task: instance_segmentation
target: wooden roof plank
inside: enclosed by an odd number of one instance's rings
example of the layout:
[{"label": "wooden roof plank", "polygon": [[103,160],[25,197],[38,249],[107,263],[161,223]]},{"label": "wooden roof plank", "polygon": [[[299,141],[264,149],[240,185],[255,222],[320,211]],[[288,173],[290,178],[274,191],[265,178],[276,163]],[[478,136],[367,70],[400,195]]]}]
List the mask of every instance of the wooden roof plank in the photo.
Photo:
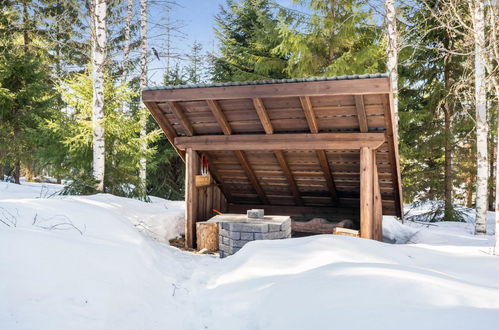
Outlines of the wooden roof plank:
[{"label": "wooden roof plank", "polygon": [[365,133],[369,132],[368,131],[368,125],[365,107],[364,103],[364,99],[362,95],[355,95],[355,100],[357,116],[359,124],[360,132]]}]

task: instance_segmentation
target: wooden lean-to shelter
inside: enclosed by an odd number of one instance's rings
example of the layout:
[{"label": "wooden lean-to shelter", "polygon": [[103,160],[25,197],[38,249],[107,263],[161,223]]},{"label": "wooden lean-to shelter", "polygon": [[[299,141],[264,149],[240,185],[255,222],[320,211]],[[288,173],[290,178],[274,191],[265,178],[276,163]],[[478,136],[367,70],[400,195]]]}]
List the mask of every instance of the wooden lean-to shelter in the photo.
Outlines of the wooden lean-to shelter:
[{"label": "wooden lean-to shelter", "polygon": [[296,220],[323,218],[333,222],[351,219],[362,237],[381,240],[382,215],[402,216],[402,198],[396,130],[390,82],[388,74],[369,75],[326,78],[298,79],[160,87],[144,89],[142,96],[143,101],[173,146],[186,163],[186,242],[189,247],[195,246],[196,222],[209,220],[216,212],[245,213],[248,208],[263,208],[267,214],[290,215]]}]

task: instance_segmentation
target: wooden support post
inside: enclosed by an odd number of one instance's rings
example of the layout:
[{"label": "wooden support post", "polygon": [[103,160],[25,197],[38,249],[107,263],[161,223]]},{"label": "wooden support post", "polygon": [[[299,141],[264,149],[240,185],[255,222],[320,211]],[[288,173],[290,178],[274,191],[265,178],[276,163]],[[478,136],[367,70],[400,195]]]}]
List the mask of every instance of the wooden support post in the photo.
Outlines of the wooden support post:
[{"label": "wooden support post", "polygon": [[379,240],[377,241],[382,241],[382,222],[383,218],[382,211],[382,198],[379,183],[378,172],[376,160],[376,151],[373,151],[373,209],[374,207],[373,214],[373,223],[374,227],[373,229],[374,235],[374,239]]},{"label": "wooden support post", "polygon": [[186,209],[185,214],[186,226],[185,230],[186,246],[188,248],[195,248],[196,237],[196,223],[198,216],[197,202],[198,196],[198,192],[195,183],[195,177],[199,170],[199,158],[197,152],[191,148],[187,148],[186,153],[186,162],[185,185],[185,195]]},{"label": "wooden support post", "polygon": [[360,150],[360,234],[362,238],[373,239],[373,217],[374,213],[373,202],[373,153],[372,149],[367,147],[362,147]]}]

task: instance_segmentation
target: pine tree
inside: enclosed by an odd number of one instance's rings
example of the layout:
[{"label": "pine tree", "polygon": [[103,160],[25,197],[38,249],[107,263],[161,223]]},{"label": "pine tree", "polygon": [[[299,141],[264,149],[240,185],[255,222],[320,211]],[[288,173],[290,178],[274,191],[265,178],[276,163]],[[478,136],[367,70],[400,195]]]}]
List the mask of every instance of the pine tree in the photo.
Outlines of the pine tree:
[{"label": "pine tree", "polygon": [[280,79],[288,77],[285,71],[287,54],[281,56],[274,50],[281,42],[276,14],[271,8],[271,0],[243,0],[239,2],[228,0],[225,7],[221,7],[220,12],[216,17],[216,34],[220,44],[219,55],[213,55],[211,72],[213,81],[240,81],[274,79]]},{"label": "pine tree", "polygon": [[294,77],[327,76],[383,72],[386,66],[385,62],[385,50],[382,46],[382,30],[373,23],[371,12],[365,8],[365,1],[359,0],[340,0],[336,1],[322,0],[295,0],[302,4],[307,4],[312,14],[295,15],[290,23],[286,17],[281,18],[280,33],[282,41],[275,50],[288,59],[286,71],[289,76]]}]

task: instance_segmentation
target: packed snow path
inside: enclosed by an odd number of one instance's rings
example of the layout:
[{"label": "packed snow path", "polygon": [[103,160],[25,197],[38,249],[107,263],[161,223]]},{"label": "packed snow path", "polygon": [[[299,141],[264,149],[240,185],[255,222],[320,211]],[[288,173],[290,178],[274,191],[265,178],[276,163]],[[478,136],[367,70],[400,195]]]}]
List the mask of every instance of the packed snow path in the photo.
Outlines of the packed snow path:
[{"label": "packed snow path", "polygon": [[494,241],[492,235],[475,237],[471,233],[473,223],[439,223],[428,228],[419,224],[402,225],[391,218],[384,218],[384,235],[388,240],[411,244],[389,244],[355,238],[327,235],[277,241],[259,241],[248,244],[237,254],[225,259],[182,252],[161,242],[178,234],[182,227],[182,203],[157,199],[146,203],[104,194],[91,196],[49,197],[61,187],[56,185],[0,183],[0,259],[0,329],[331,329],[494,329],[499,322],[499,258],[489,255]]}]

